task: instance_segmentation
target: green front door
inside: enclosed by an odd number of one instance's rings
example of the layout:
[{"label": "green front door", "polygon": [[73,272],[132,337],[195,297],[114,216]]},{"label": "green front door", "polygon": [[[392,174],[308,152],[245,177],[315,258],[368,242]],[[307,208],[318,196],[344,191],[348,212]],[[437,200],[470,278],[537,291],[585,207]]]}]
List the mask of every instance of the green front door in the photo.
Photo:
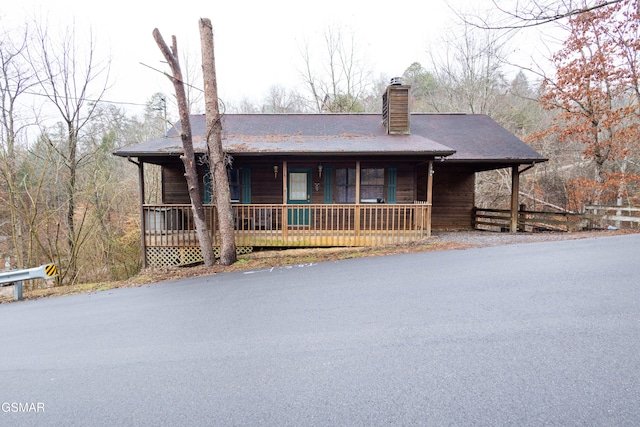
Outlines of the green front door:
[{"label": "green front door", "polygon": [[[311,182],[312,172],[310,168],[300,168],[296,169],[290,169],[288,175],[288,186],[287,203],[298,205],[311,203]],[[288,213],[288,224],[296,226],[308,226],[310,219],[310,207],[291,207],[287,209]]]}]

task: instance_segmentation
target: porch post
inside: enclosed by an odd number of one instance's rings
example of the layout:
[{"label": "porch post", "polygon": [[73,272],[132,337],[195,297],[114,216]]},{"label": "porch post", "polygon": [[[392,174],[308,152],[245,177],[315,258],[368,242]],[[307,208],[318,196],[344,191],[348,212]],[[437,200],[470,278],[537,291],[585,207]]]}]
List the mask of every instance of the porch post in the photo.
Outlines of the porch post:
[{"label": "porch post", "polygon": [[518,164],[512,167],[512,183],[511,206],[511,216],[510,233],[516,233],[518,228],[517,219],[518,221],[519,197],[519,177],[520,173]]},{"label": "porch post", "polygon": [[356,161],[356,175],[355,202],[354,225],[354,231],[355,235],[356,245],[359,245],[360,231],[361,223],[360,216],[360,186],[361,170],[361,166],[360,161]]},{"label": "porch post", "polygon": [[426,230],[427,238],[431,237],[431,223],[432,201],[433,177],[433,160],[429,160],[428,164],[427,185],[427,203],[426,226]]},{"label": "porch post", "polygon": [[143,208],[145,197],[144,168],[143,162],[139,160],[138,164],[139,191],[140,203],[141,244],[142,256],[142,268],[145,269],[147,268],[147,263],[146,242],[145,238],[146,234],[146,226],[144,214],[144,206]]},{"label": "porch post", "polygon": [[282,214],[283,240],[287,242],[288,236],[288,218],[287,197],[288,189],[287,185],[288,179],[287,160],[283,160],[282,172],[283,186],[283,199],[282,203],[283,207]]}]

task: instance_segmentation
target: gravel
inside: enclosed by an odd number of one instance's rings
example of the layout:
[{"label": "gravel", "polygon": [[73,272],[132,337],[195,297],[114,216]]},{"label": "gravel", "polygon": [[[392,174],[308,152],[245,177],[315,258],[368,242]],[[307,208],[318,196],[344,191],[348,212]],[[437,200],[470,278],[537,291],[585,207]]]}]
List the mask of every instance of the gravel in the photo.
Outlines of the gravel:
[{"label": "gravel", "polygon": [[457,243],[459,244],[475,246],[494,246],[499,245],[538,242],[591,238],[636,233],[640,232],[640,230],[597,230],[573,232],[543,232],[511,233],[507,232],[501,233],[489,231],[476,230],[472,231],[434,231],[431,238],[436,241]]}]

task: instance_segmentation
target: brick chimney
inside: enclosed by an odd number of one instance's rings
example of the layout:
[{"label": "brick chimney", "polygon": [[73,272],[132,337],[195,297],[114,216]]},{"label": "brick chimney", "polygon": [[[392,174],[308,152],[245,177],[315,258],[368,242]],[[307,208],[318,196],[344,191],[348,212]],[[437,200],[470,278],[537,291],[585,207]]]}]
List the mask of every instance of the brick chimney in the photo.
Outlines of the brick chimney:
[{"label": "brick chimney", "polygon": [[410,90],[410,85],[403,85],[399,76],[391,79],[390,84],[383,95],[383,104],[382,108],[383,118],[383,122],[388,134],[410,134],[409,88]]}]

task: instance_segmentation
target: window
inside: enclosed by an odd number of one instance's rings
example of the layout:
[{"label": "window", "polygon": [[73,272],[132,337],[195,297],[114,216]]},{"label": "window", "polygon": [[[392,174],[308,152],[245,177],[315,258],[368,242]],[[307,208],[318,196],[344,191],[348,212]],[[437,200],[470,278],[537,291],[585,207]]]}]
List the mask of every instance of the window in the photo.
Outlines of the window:
[{"label": "window", "polygon": [[364,202],[375,203],[384,202],[384,168],[365,168],[361,170],[361,201]]},{"label": "window", "polygon": [[[385,168],[361,168],[360,185],[360,201],[364,203],[379,203],[385,201]],[[336,203],[355,203],[356,199],[356,172],[355,168],[337,168],[335,171],[335,199]]]},{"label": "window", "polygon": [[240,203],[240,169],[229,169],[228,167],[227,171],[230,193],[230,198],[232,203]]},{"label": "window", "polygon": [[241,184],[241,203],[246,204],[251,204],[252,200],[251,179],[252,181],[251,166],[244,166],[241,170],[240,174]]},{"label": "window", "polygon": [[336,168],[335,172],[336,174],[336,192],[335,197],[336,203],[355,203],[356,177],[356,172],[354,168]]},{"label": "window", "polygon": [[205,167],[204,176],[203,175],[204,196],[203,203],[206,204],[211,204],[212,202],[212,176],[210,171],[208,167]]},{"label": "window", "polygon": [[308,197],[307,180],[308,174],[305,172],[290,172],[289,175],[289,200],[294,201],[298,201],[308,202]]},{"label": "window", "polygon": [[[240,203],[240,169],[227,169],[228,180],[229,182],[230,198],[232,203]],[[212,188],[213,182],[212,175],[208,167],[206,166],[203,179],[204,189],[204,204],[213,204],[213,199]]]}]

